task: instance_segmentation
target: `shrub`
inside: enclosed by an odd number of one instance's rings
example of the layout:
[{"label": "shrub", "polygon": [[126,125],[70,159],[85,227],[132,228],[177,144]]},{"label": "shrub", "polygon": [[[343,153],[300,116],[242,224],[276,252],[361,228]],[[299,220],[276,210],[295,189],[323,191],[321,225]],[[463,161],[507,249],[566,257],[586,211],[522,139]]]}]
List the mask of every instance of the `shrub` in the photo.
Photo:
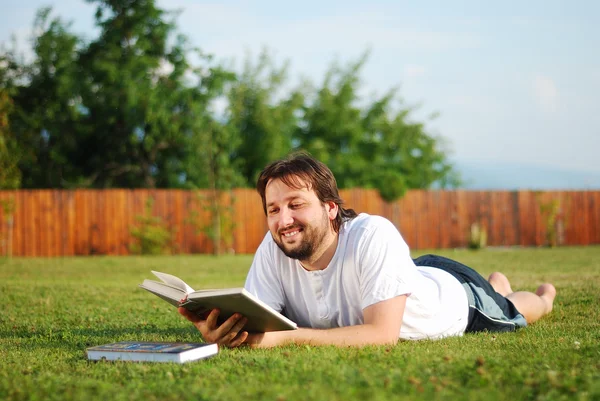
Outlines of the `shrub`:
[{"label": "shrub", "polygon": [[135,240],[130,246],[131,252],[137,254],[152,255],[156,255],[168,253],[172,253],[173,248],[172,239],[172,234],[163,222],[161,217],[157,216],[153,216],[152,211],[154,200],[151,196],[146,202],[144,214],[136,216],[137,226],[131,228],[130,232]]},{"label": "shrub", "polygon": [[469,239],[469,248],[476,250],[484,248],[487,246],[487,232],[486,228],[480,225],[480,224],[476,222],[471,225]]},{"label": "shrub", "polygon": [[544,220],[545,226],[545,235],[546,245],[549,247],[554,247],[560,244],[563,241],[559,234],[562,223],[561,218],[561,205],[559,200],[555,199],[545,202],[540,199],[538,200],[541,215]]}]

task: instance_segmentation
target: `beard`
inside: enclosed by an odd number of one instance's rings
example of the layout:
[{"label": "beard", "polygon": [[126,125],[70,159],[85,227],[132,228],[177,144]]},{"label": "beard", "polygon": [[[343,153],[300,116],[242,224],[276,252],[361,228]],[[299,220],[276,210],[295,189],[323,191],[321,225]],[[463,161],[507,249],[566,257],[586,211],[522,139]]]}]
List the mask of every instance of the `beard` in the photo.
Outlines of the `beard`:
[{"label": "beard", "polygon": [[314,225],[311,226],[300,223],[296,223],[291,226],[285,227],[285,231],[291,228],[301,228],[303,237],[301,242],[292,248],[288,248],[282,241],[282,234],[278,233],[278,236],[272,236],[276,244],[287,257],[303,261],[307,261],[313,256],[315,252],[324,242],[324,240],[327,235],[330,223],[326,213],[323,213],[323,217],[320,224],[318,226]]}]

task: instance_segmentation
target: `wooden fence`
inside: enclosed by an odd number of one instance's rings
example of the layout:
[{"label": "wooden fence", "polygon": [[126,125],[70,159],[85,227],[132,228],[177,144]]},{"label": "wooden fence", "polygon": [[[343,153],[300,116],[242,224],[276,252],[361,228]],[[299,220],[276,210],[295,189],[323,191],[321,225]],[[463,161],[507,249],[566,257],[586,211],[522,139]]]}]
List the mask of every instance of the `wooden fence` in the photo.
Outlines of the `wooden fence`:
[{"label": "wooden fence", "polygon": [[[14,202],[14,211],[12,217],[0,208],[0,254],[18,256],[125,255],[129,254],[132,241],[131,229],[136,225],[136,216],[144,215],[144,207],[149,196],[154,199],[153,214],[160,217],[172,233],[177,253],[211,253],[213,248],[208,236],[198,230],[198,225],[190,224],[190,217],[195,210],[202,224],[209,224],[209,214],[197,192],[180,190],[34,190],[0,191],[0,206]],[[556,206],[556,215],[551,224],[556,233],[558,244],[571,245],[600,244],[600,191],[537,192],[529,191],[410,191],[399,202],[385,203],[374,190],[353,189],[340,191],[347,205],[359,212],[383,215],[396,225],[412,249],[467,247],[471,224],[478,223],[487,229],[489,246],[540,246],[546,244],[547,238],[549,206]],[[268,230],[259,197],[252,189],[233,190],[233,233],[231,246],[236,253],[253,253]]]}]

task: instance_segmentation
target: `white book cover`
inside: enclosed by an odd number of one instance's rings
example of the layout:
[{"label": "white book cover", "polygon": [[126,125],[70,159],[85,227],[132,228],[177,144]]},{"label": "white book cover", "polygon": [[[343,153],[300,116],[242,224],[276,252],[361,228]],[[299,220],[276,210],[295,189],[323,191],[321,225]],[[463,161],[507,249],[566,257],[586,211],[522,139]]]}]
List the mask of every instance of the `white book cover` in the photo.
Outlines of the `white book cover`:
[{"label": "white book cover", "polygon": [[183,363],[211,357],[218,353],[218,345],[213,343],[193,343],[171,342],[148,342],[124,341],[123,342],[111,343],[89,348],[86,350],[88,359],[92,360],[154,362],[164,362]]}]

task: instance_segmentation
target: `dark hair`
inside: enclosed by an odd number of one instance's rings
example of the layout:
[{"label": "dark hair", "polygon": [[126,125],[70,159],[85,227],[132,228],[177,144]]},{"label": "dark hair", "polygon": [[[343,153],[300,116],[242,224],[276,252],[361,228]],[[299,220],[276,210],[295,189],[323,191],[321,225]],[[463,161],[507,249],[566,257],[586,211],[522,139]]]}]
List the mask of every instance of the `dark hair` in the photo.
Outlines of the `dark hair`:
[{"label": "dark hair", "polygon": [[288,186],[292,188],[299,189],[306,187],[314,190],[319,200],[323,203],[332,201],[338,205],[339,209],[336,217],[331,223],[336,234],[345,220],[351,219],[357,216],[356,212],[352,209],[346,209],[342,208],[343,202],[339,195],[336,181],[334,176],[330,169],[323,163],[315,159],[307,153],[303,152],[290,154],[287,158],[275,161],[266,166],[261,173],[258,179],[256,188],[262,199],[263,208],[266,215],[267,212],[265,192],[268,182],[273,179],[279,179]]}]

